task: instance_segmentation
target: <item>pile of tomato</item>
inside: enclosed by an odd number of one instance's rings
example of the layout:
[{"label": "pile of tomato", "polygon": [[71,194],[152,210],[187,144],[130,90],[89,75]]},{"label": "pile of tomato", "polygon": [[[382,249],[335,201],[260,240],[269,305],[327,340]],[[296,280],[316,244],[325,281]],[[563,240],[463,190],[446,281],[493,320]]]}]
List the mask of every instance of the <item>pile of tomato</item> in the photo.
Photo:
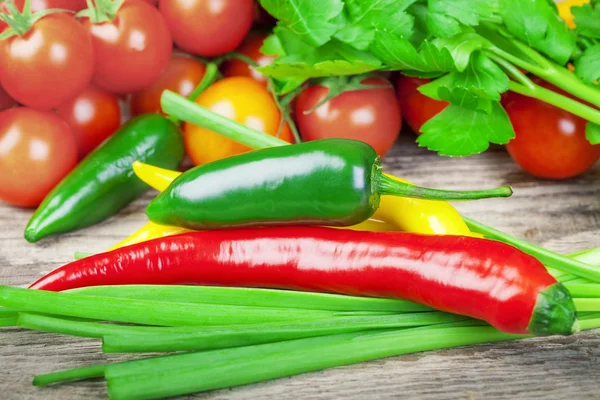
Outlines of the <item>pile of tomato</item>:
[{"label": "pile of tomato", "polygon": [[[53,8],[71,10],[48,14],[33,23],[26,31],[0,41],[0,118],[0,199],[17,206],[35,207],[58,182],[76,166],[79,161],[116,131],[128,116],[161,112],[160,97],[165,88],[187,97],[202,80],[206,71],[206,60],[233,52],[249,57],[258,65],[268,64],[274,57],[262,54],[260,50],[272,21],[253,0],[187,1],[163,0],[126,0],[111,19],[99,21],[77,13],[87,7],[86,0],[39,0],[32,2],[32,12]],[[345,92],[315,108],[328,93],[328,88],[318,84],[306,85],[292,103],[292,116],[303,140],[343,137],[367,141],[382,155],[390,149],[401,130],[402,116],[415,132],[428,120],[445,108],[446,104],[423,96],[416,88],[425,82],[413,77],[369,77],[363,83],[377,86],[371,89]],[[508,152],[520,166],[534,175],[547,178],[566,178],[583,173],[600,157],[600,148],[589,144],[585,138],[585,121],[550,105],[511,93],[503,101],[518,136],[507,145]],[[264,76],[239,58],[232,58],[219,65],[222,76],[197,98],[197,103],[243,124],[291,142],[295,139],[288,124],[281,124],[282,114]],[[183,129],[187,154],[195,165],[204,163],[249,150],[240,145],[197,126],[186,124]],[[14,0],[16,7],[23,11],[24,0]],[[0,21],[0,32],[10,28]],[[10,13],[3,4],[0,12]]]}]

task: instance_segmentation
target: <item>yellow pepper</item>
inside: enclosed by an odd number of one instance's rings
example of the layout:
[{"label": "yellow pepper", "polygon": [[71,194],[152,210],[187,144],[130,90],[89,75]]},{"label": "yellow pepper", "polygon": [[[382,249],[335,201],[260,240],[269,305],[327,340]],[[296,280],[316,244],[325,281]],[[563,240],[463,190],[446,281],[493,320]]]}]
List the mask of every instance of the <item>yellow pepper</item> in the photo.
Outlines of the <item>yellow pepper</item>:
[{"label": "yellow pepper", "polygon": [[[425,234],[449,234],[471,236],[481,236],[470,231],[454,207],[445,202],[413,199],[389,196],[384,196],[381,200],[380,207],[372,218],[360,224],[349,227],[349,229],[375,231],[390,231],[399,230]],[[157,190],[162,191],[176,178],[180,175],[180,172],[163,169],[136,161],[133,165],[134,171],[139,178],[150,186]],[[150,222],[138,231],[112,248],[112,249],[145,241],[156,238],[164,237],[190,231],[186,229],[172,226],[163,226]],[[396,180],[407,182],[399,178],[390,176]]]},{"label": "yellow pepper", "polygon": [[571,7],[578,6],[589,3],[591,0],[567,0],[561,2],[557,4],[557,9],[558,7],[560,17],[564,20],[569,28],[573,29],[575,26],[574,18],[571,12]]}]

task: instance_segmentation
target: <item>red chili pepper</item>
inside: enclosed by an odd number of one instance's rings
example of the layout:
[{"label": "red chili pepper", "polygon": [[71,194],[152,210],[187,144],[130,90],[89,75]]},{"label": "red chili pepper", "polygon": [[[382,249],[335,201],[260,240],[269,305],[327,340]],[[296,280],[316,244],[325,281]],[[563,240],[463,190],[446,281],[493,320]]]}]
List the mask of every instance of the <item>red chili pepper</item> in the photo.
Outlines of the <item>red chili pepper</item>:
[{"label": "red chili pepper", "polygon": [[509,245],[494,241],[462,236],[430,236],[399,232],[361,232],[318,227],[281,227],[195,232],[153,240],[82,259],[59,268],[34,283],[30,288],[57,291],[86,286],[136,284],[191,284],[274,288],[347,294],[352,295],[406,299],[446,311],[482,319],[499,329],[510,333],[557,334],[571,334],[577,327],[575,308],[569,292],[549,274],[538,260]]}]

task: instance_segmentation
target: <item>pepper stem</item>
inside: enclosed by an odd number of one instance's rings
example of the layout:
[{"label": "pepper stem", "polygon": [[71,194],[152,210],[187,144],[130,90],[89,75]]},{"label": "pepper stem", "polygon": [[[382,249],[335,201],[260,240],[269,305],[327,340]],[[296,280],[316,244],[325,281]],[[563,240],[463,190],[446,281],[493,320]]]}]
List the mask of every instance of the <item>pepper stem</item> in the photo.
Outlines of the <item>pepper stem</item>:
[{"label": "pepper stem", "polygon": [[499,197],[510,197],[513,193],[510,186],[505,186],[494,189],[471,191],[455,191],[434,189],[421,187],[395,180],[378,171],[379,178],[376,181],[376,186],[375,191],[381,195],[386,195],[433,200],[442,200],[447,201],[452,200],[456,201],[465,200],[472,200]]}]

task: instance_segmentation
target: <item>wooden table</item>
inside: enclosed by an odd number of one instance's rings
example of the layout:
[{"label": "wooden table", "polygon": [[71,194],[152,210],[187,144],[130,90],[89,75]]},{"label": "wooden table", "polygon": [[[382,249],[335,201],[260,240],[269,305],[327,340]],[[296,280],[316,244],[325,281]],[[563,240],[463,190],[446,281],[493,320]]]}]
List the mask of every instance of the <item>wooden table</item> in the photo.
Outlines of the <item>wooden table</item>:
[{"label": "wooden table", "polygon": [[[600,398],[598,387],[600,380],[600,331],[591,331],[571,337],[545,338],[424,353],[386,359],[243,387],[202,394],[196,397],[208,399],[361,399],[374,398],[475,399]],[[541,181],[521,172],[500,147],[481,155],[463,159],[443,158],[416,146],[412,134],[404,134],[385,162],[386,170],[421,184],[444,188],[472,189],[510,184],[516,190],[513,198],[485,200],[456,205],[464,214],[505,231],[560,252],[572,252],[600,245],[600,167],[582,177],[563,182]],[[93,399],[106,397],[104,380],[70,384],[40,390],[31,386],[31,377],[36,374],[123,358],[102,355],[97,341],[10,329],[0,330],[0,399]],[[74,251],[101,252],[146,223],[144,207],[154,194],[149,192],[145,197],[133,203],[118,215],[99,225],[77,232],[45,240],[37,244],[29,244],[21,237],[31,212],[0,205],[0,284],[24,286],[54,268],[71,260]]]}]

